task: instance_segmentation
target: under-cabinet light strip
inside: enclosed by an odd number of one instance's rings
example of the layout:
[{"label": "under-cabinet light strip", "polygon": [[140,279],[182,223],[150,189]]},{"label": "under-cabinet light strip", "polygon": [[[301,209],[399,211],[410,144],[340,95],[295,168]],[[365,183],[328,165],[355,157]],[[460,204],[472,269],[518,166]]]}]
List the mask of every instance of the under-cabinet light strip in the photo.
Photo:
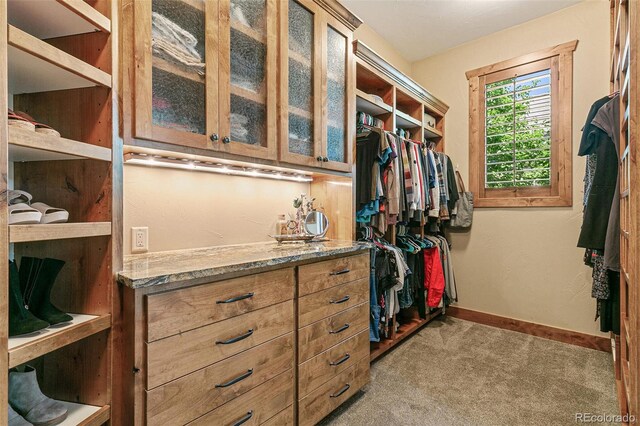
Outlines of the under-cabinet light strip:
[{"label": "under-cabinet light strip", "polygon": [[299,172],[288,172],[230,165],[218,163],[204,162],[196,160],[181,159],[159,156],[133,153],[125,155],[125,163],[132,164],[155,167],[161,167],[188,170],[223,174],[241,176],[300,182],[310,182],[314,179],[309,175]]}]

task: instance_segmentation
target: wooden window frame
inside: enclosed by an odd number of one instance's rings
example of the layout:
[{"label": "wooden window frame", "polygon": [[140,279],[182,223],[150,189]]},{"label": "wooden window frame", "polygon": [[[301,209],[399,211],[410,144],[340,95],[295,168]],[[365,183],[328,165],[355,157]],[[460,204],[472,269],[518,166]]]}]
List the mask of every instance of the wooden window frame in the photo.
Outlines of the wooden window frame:
[{"label": "wooden window frame", "polygon": [[[573,93],[573,55],[578,43],[578,39],[549,48],[472,70],[465,73],[469,83],[469,177],[470,189],[474,194],[474,207],[568,207],[573,205],[572,182],[572,115]],[[551,72],[551,118],[551,186],[539,187],[505,188],[485,188],[485,84],[549,68]]]}]

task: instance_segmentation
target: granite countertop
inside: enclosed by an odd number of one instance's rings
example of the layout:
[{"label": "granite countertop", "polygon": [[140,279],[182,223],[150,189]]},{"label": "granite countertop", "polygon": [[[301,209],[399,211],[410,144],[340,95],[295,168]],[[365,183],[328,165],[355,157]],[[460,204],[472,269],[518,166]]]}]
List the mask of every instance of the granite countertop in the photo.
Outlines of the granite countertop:
[{"label": "granite countertop", "polygon": [[329,240],[323,242],[279,244],[272,242],[247,244],[171,251],[125,256],[123,270],[118,277],[119,282],[131,288],[139,288],[159,285],[199,278],[215,277],[221,275],[247,271],[301,261],[316,259],[337,255],[354,253],[371,248],[369,243],[349,241]]}]

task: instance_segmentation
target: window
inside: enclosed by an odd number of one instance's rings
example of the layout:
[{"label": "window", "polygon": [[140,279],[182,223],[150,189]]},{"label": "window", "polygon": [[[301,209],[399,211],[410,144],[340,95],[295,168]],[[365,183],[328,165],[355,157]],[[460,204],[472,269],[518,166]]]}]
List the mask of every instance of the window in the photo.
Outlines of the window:
[{"label": "window", "polygon": [[474,206],[483,207],[572,206],[571,152],[572,75],[573,52],[577,45],[577,40],[544,50],[467,72],[470,95],[469,161],[470,169],[469,175],[470,186],[475,195]]}]

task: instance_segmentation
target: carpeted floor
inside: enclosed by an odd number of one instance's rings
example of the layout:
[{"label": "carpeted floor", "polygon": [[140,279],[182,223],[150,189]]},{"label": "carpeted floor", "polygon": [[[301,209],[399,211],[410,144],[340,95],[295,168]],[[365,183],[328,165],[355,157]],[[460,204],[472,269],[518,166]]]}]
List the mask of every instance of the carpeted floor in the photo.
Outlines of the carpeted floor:
[{"label": "carpeted floor", "polygon": [[378,425],[392,426],[399,425],[564,425],[575,424],[575,413],[619,415],[612,359],[611,354],[447,317],[443,320],[436,320],[371,366],[371,384],[322,422],[323,425],[367,426]]}]

